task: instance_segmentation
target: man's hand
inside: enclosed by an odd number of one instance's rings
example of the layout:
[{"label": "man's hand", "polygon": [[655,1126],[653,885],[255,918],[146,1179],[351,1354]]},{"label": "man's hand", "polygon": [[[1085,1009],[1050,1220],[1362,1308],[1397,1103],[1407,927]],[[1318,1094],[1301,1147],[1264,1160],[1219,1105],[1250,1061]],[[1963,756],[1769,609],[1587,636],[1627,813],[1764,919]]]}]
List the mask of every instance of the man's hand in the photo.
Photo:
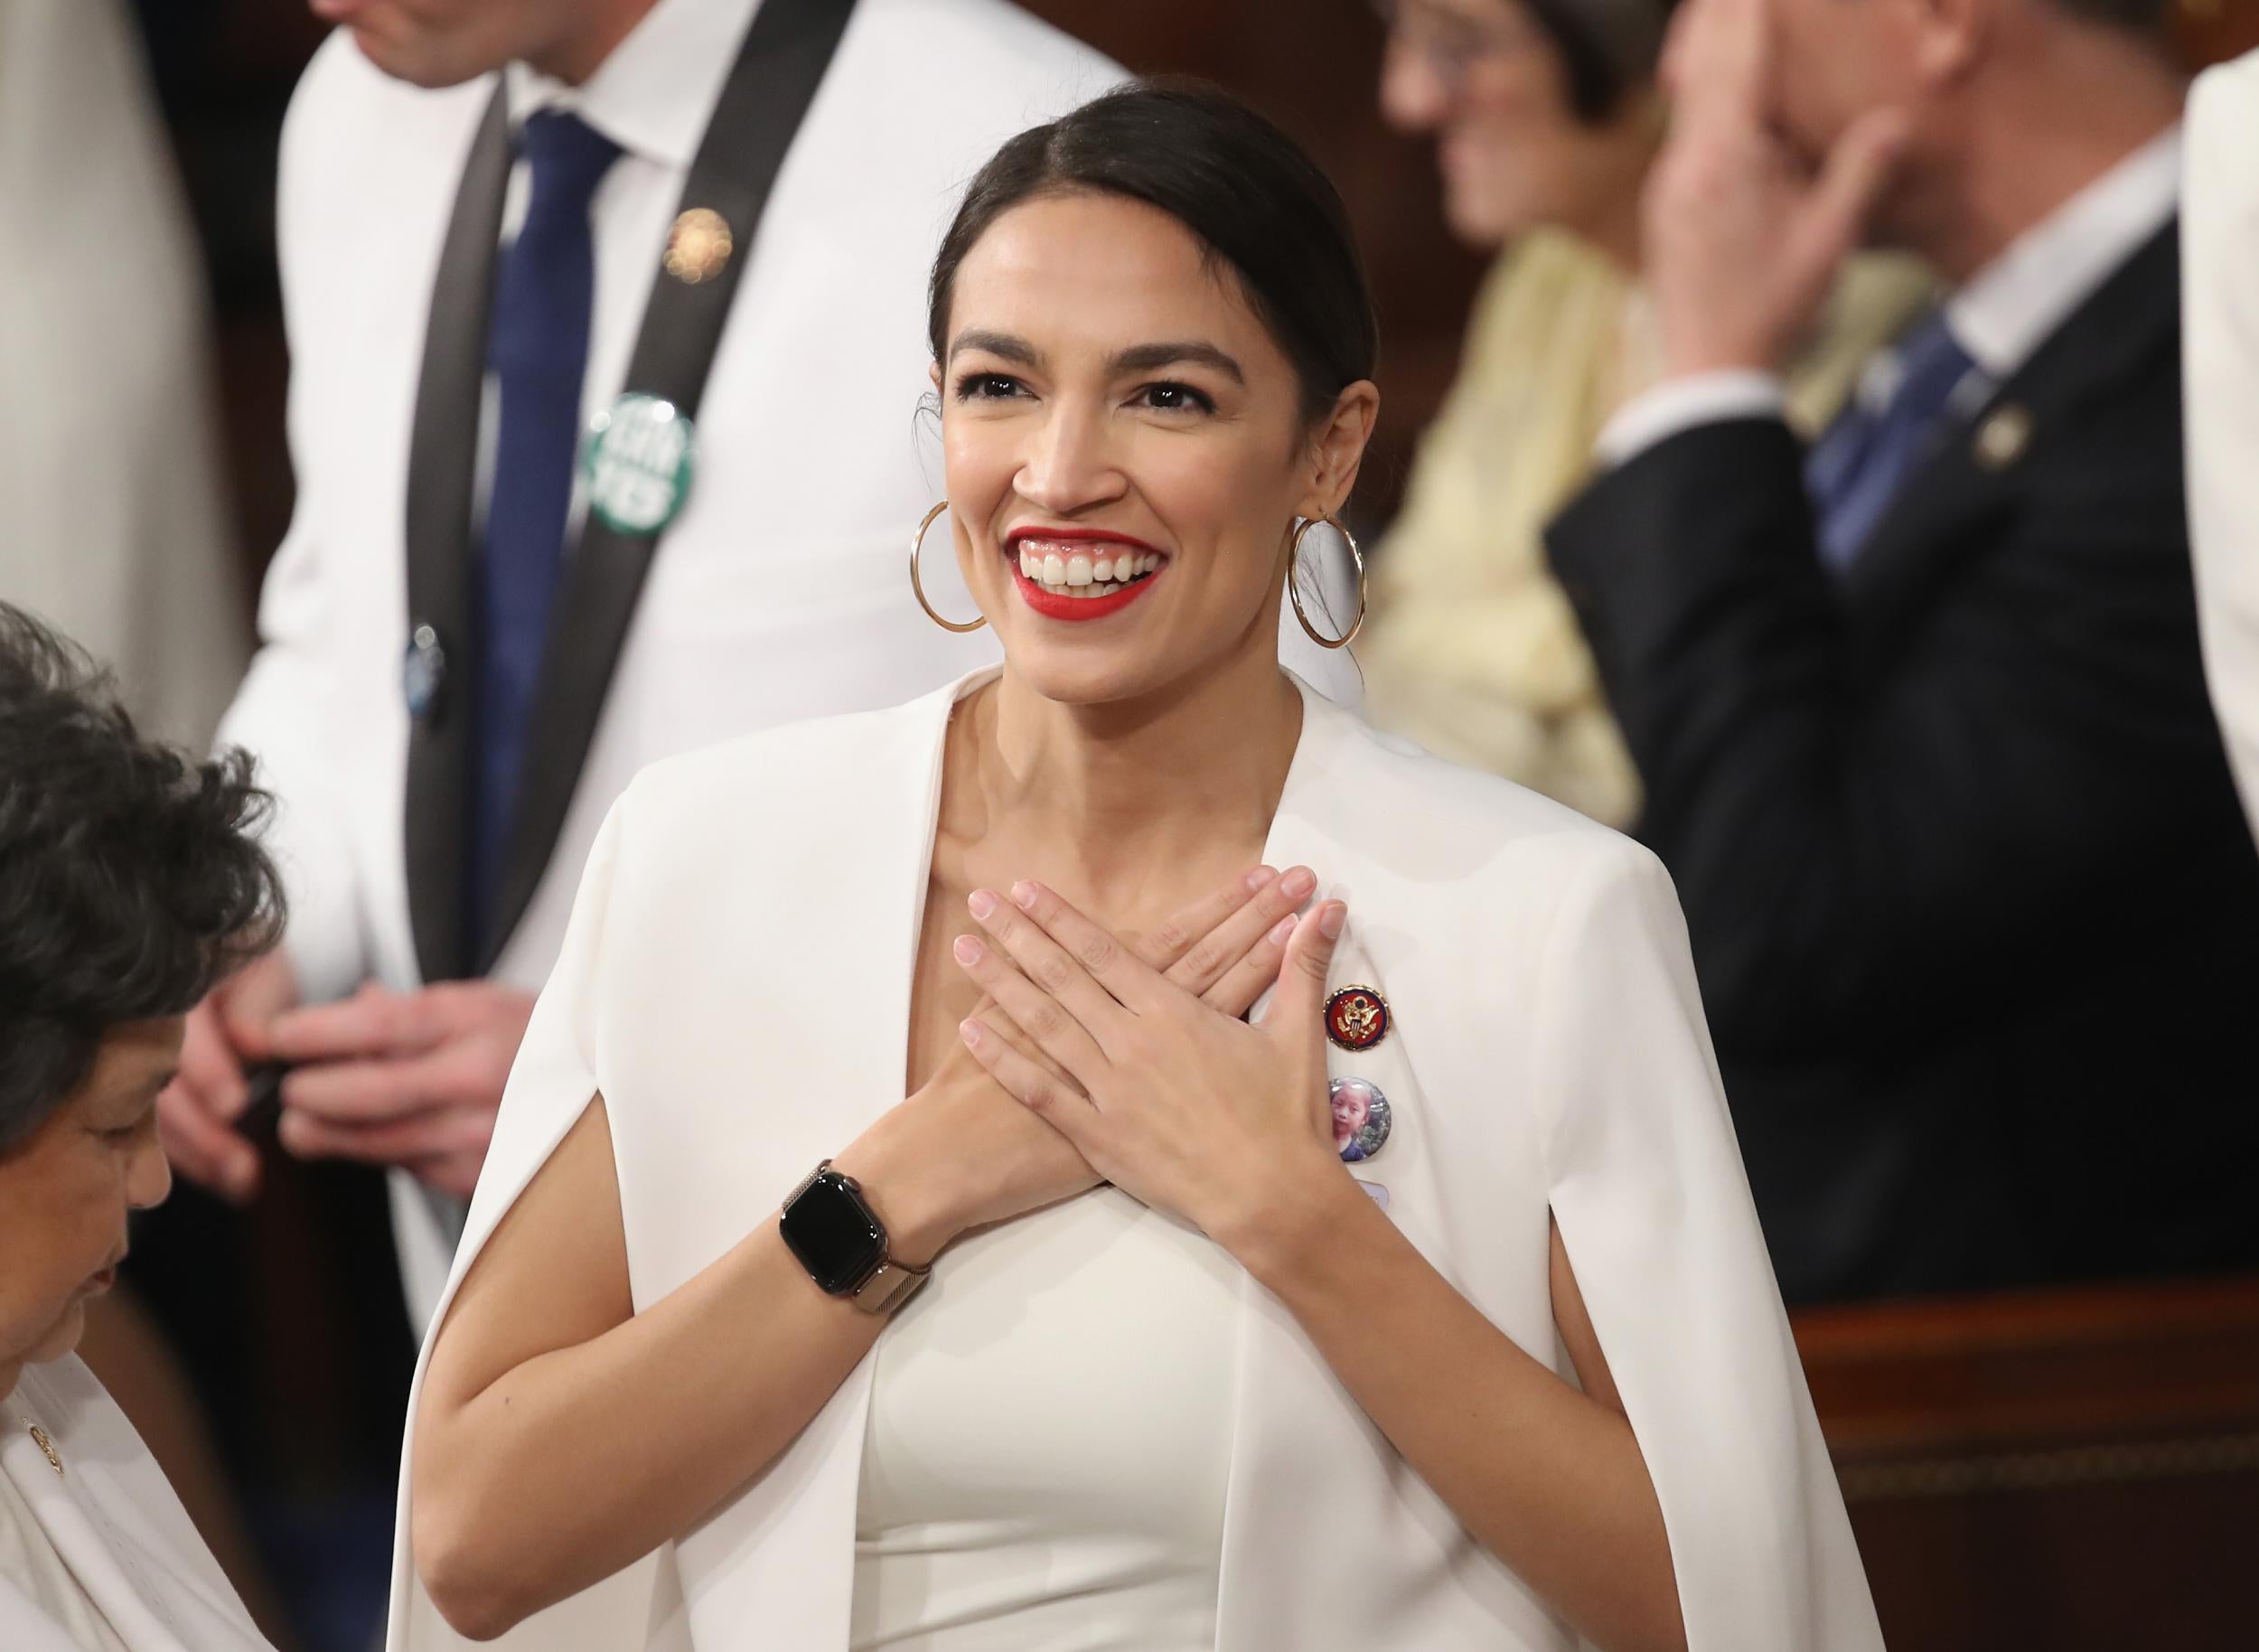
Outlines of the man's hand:
[{"label": "man's hand", "polygon": [[1774,371],[1814,323],[1844,259],[1857,245],[1906,141],[1906,119],[1897,109],[1871,109],[1843,131],[1815,172],[1777,134],[1767,120],[1768,30],[1764,0],[1688,0],[1673,24],[1662,74],[1673,99],[1673,131],[1645,190],[1645,276],[1655,304],[1668,377],[1735,370]]},{"label": "man's hand", "polygon": [[402,1168],[445,1192],[466,1198],[476,1185],[507,1079],[534,1005],[534,995],[484,981],[442,983],[404,995],[370,984],[343,1001],[295,1011],[274,1023],[268,1042],[270,1056],[293,1067],[282,1087],[281,1143],[301,1158],[343,1158]]},{"label": "man's hand", "polygon": [[183,1175],[235,1204],[246,1203],[257,1191],[259,1176],[258,1152],[236,1127],[251,1099],[245,1067],[268,1059],[268,1035],[277,1018],[299,1003],[299,986],[286,954],[277,952],[252,962],[220,985],[188,1017],[177,1076],[158,1098],[159,1134],[169,1161]]}]

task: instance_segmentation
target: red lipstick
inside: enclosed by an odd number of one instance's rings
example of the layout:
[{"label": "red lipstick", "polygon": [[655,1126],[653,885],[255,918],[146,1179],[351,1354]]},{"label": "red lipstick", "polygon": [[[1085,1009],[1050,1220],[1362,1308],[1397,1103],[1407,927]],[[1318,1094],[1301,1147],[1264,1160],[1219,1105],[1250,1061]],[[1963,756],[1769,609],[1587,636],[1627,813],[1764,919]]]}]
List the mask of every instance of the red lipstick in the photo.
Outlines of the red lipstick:
[{"label": "red lipstick", "polygon": [[[1050,527],[1029,524],[1007,534],[1003,555],[1020,595],[1033,611],[1047,618],[1074,622],[1097,620],[1120,612],[1139,597],[1168,569],[1169,562],[1157,548],[1136,537],[1098,528],[1061,526]],[[1019,555],[1021,542],[1030,540],[1054,544],[1120,545],[1135,551],[1164,557],[1160,567],[1108,596],[1098,597],[1074,597],[1055,594],[1020,570]]]},{"label": "red lipstick", "polygon": [[1021,572],[1015,558],[1011,564],[1011,575],[1023,598],[1034,611],[1048,618],[1067,621],[1094,620],[1120,612],[1140,596],[1167,570],[1164,568],[1140,578],[1110,596],[1092,598],[1080,598],[1054,595]]}]

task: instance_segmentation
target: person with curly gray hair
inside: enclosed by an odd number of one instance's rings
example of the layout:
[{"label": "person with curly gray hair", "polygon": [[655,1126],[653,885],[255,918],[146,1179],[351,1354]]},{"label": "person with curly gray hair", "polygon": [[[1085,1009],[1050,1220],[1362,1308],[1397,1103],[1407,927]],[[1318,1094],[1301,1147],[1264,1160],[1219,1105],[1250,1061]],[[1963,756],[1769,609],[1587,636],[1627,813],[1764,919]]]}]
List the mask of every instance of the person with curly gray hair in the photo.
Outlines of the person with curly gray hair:
[{"label": "person with curly gray hair", "polygon": [[138,735],[110,680],[84,653],[19,608],[0,603],[0,1642],[14,1652],[231,1651],[267,1645],[128,1422],[74,1353],[89,1302],[115,1284],[132,1212],[161,1203],[172,1182],[156,1135],[155,1100],[176,1067],[187,1012],[224,973],[272,947],[284,918],[276,871],[254,836],[268,805],[239,753],[202,762]]}]

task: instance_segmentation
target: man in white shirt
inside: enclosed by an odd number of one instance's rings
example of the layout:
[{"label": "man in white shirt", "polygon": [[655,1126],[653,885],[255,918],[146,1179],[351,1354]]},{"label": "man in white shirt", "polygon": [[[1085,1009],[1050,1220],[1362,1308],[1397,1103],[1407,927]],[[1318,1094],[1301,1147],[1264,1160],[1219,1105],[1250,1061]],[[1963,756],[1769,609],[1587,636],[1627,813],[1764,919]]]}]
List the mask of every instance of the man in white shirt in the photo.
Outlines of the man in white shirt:
[{"label": "man in white shirt", "polygon": [[[252,750],[282,804],[274,840],[294,896],[286,952],[237,979],[198,1012],[163,1122],[178,1167],[239,1198],[252,1191],[257,1159],[236,1131],[254,1063],[287,1062],[281,1139],[292,1150],[391,1165],[412,1308],[420,1312],[445,1274],[447,1203],[473,1186],[511,1056],[558,945],[588,841],[628,777],[655,757],[779,721],[899,703],[985,660],[990,644],[933,626],[911,596],[903,548],[933,495],[938,454],[919,458],[925,270],[962,184],[1006,136],[1105,89],[1116,67],[1000,0],[314,0],[339,29],[309,67],[286,125],[279,203],[299,505],[262,596],[262,648],[221,732]],[[656,551],[633,495],[593,499],[575,440],[600,412],[623,421],[649,352],[685,357],[679,335],[653,338],[663,306],[694,306],[726,277],[737,286],[708,354],[691,350],[696,460],[679,466]],[[742,181],[751,212],[698,218],[691,208],[710,128],[759,132],[798,91],[806,113],[768,136],[784,157]],[[943,614],[970,613],[938,526],[925,589]],[[741,42],[775,50],[730,103]],[[791,61],[810,85],[782,84],[769,63]]]},{"label": "man in white shirt", "polygon": [[2189,482],[2191,525],[2206,660],[2212,694],[2254,831],[2259,833],[2259,51],[2203,75],[2189,99],[2188,201],[2183,227]]},{"label": "man in white shirt", "polygon": [[[2177,202],[2181,77],[2169,60],[2153,0],[1693,0],[1670,52],[1677,120],[1648,197],[1649,267],[1669,376],[1603,435],[1604,474],[1550,530],[1551,554],[1584,622],[1649,796],[1641,831],[1678,881],[1746,1158],[1786,1291],[1808,1299],[2189,1271],[2259,1262],[2259,1217],[2241,1180],[2259,1140],[2259,1051],[2245,1029],[2259,980],[2259,862],[2243,834],[2198,664],[2180,476]],[[1951,295],[1876,364],[1854,406],[1805,455],[1781,422],[1776,367],[1861,236],[1926,257]]]}]

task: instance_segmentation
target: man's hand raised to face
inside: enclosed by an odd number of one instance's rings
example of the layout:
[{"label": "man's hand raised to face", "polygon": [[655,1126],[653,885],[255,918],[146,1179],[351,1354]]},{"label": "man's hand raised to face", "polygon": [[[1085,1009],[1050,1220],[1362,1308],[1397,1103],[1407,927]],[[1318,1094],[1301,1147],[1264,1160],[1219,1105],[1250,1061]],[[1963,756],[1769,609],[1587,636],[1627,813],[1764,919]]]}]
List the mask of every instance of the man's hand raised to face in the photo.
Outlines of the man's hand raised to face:
[{"label": "man's hand raised to face", "polygon": [[1672,132],[1646,186],[1644,206],[1646,280],[1654,300],[1668,377],[1730,371],[1776,371],[1797,340],[1811,328],[1845,258],[1856,248],[1905,145],[1907,120],[1894,108],[1871,109],[1847,127],[1815,169],[1796,154],[1772,126],[1767,101],[1773,69],[1767,0],[1688,0],[1674,23],[1662,70],[1673,103]]}]

